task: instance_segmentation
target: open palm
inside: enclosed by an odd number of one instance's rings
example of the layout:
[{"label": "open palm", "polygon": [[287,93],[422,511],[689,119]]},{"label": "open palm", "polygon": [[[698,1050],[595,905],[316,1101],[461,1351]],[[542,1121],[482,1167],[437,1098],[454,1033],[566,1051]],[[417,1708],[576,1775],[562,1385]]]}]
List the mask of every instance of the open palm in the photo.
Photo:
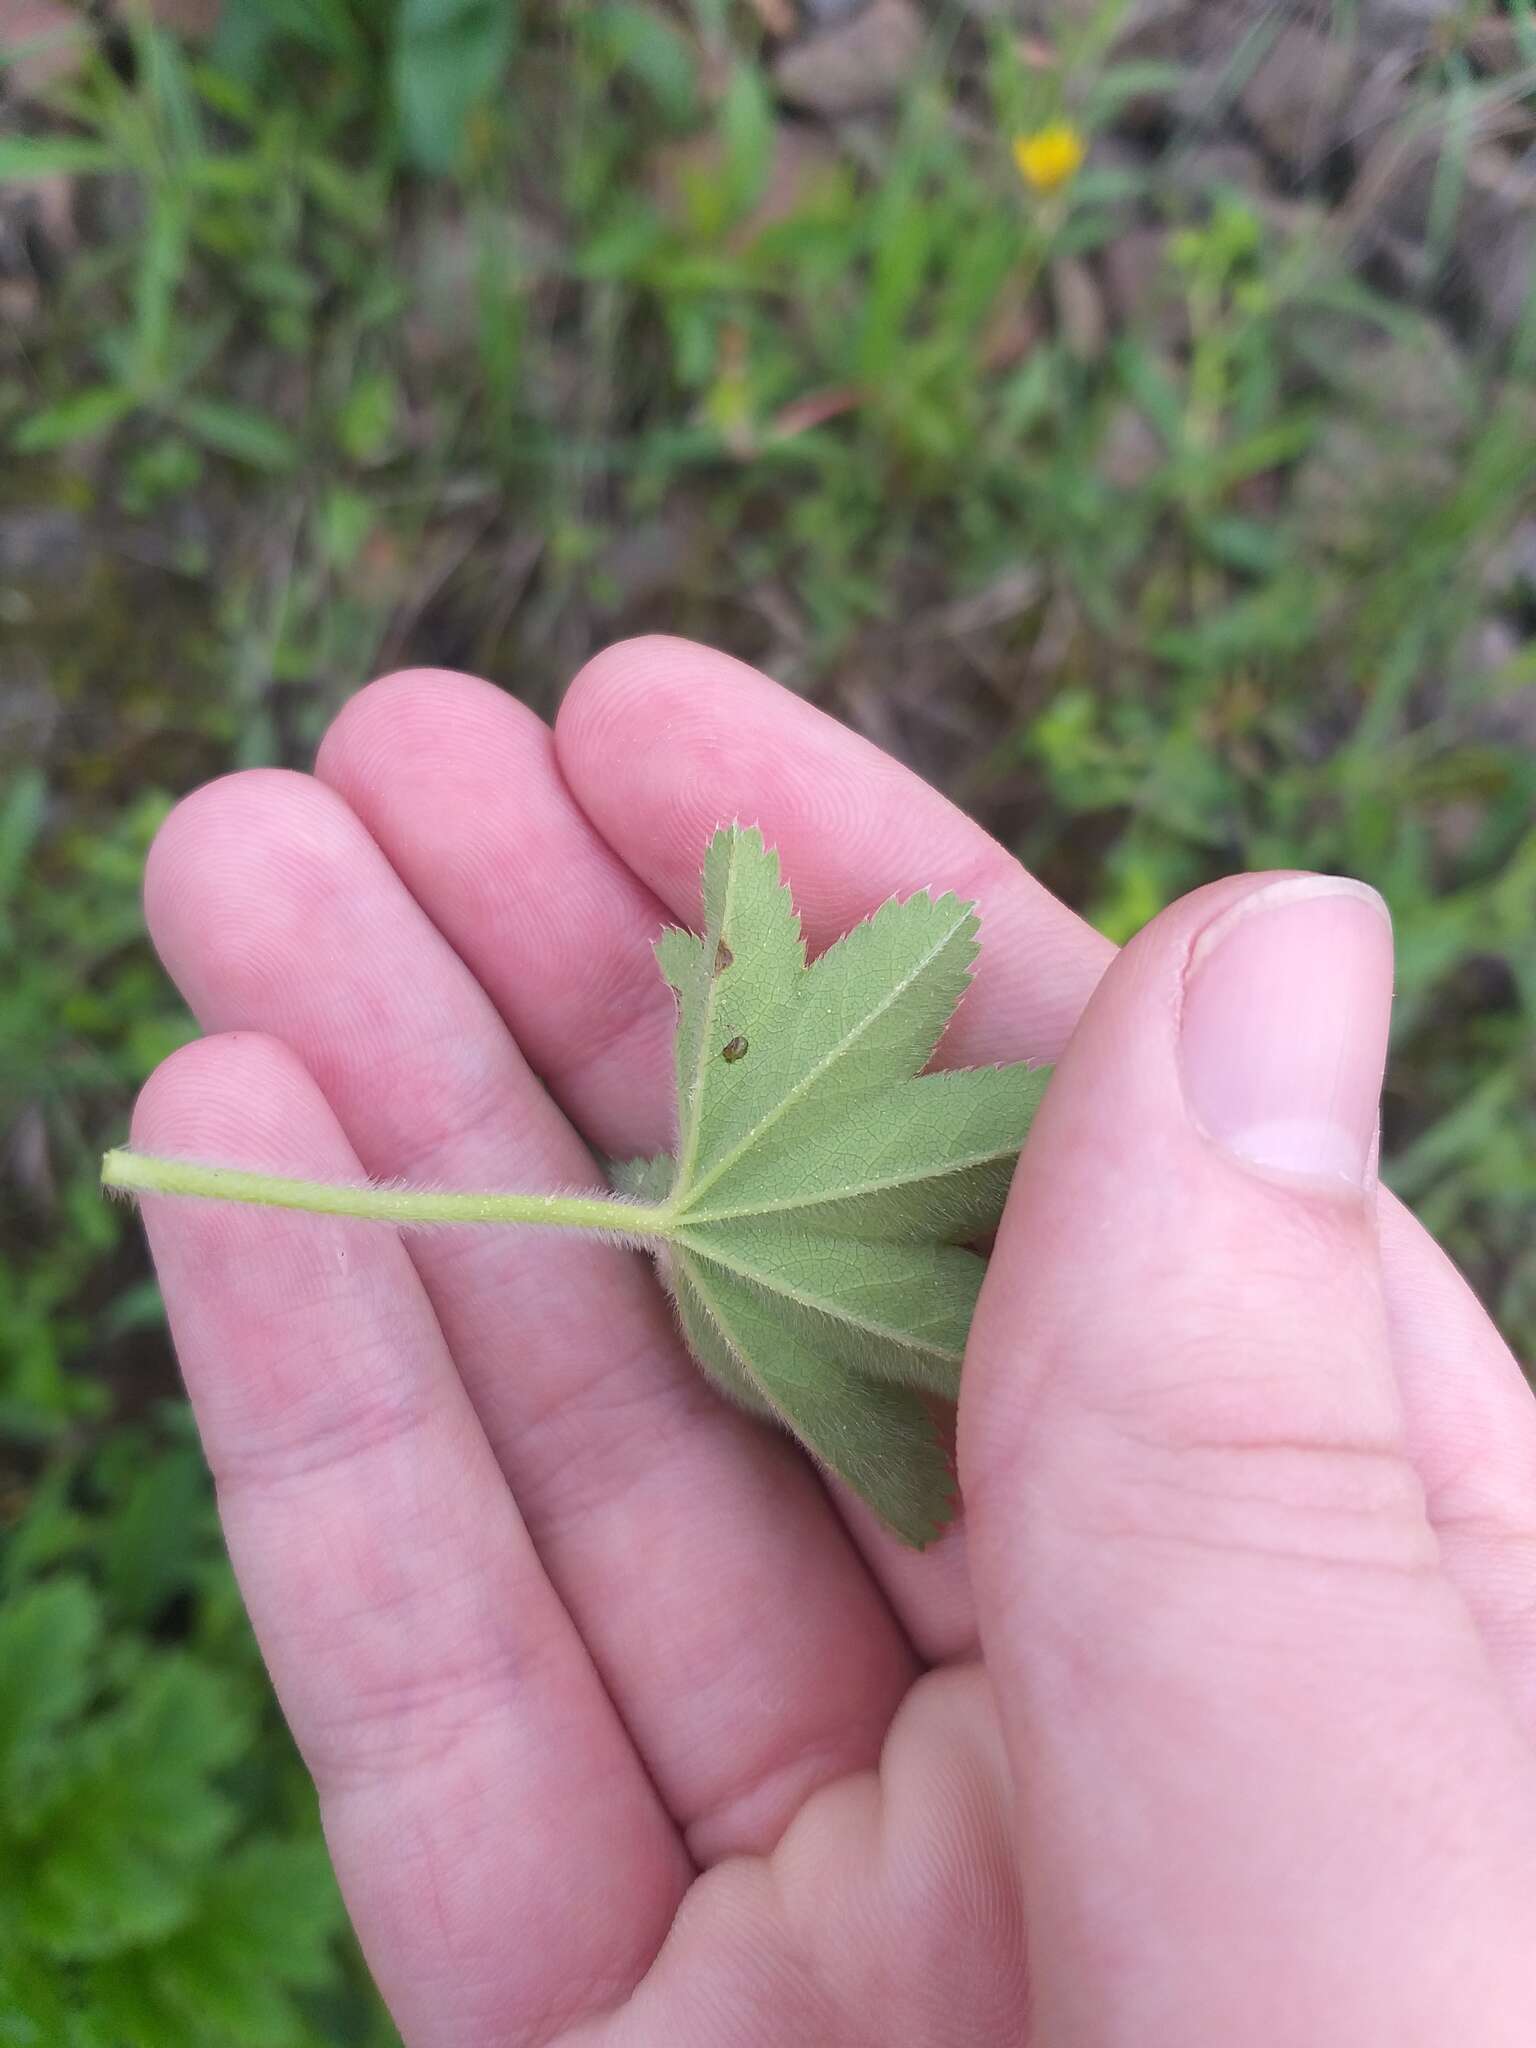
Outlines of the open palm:
[{"label": "open palm", "polygon": [[[978,1642],[963,1536],[906,1553],[782,1439],[718,1400],[686,1357],[648,1264],[632,1253],[525,1229],[395,1234],[334,1220],[158,1201],[147,1205],[153,1243],[241,1583],[286,1711],[318,1785],[335,1864],[369,1958],[410,2048],[546,2042],[988,2044],[1026,2037],[1025,1922],[1010,1750]],[[629,1156],[669,1145],[673,1004],[650,952],[660,926],[694,916],[701,848],[721,819],[760,823],[780,851],[812,946],[824,946],[892,894],[935,883],[980,901],[983,966],[945,1047],[956,1064],[1056,1056],[1112,953],[964,817],[880,753],[736,663],[673,642],[618,648],[578,680],[554,732],[488,684],[423,672],[376,683],[343,710],[310,777],[258,771],[210,786],[179,807],[153,849],[147,899],[157,945],[209,1036],[169,1060],[144,1091],[133,1136],[144,1149],[317,1178],[396,1177],[454,1188],[599,1186],[592,1155]],[[1394,1220],[1388,1258],[1412,1267],[1424,1334],[1398,1339],[1412,1460],[1433,1497],[1442,1424],[1412,1392],[1414,1361],[1455,1340],[1477,1359],[1472,1410],[1502,1447],[1478,1483],[1505,1502],[1536,1466],[1536,1431],[1498,1342],[1424,1244]],[[1472,1642],[1510,1635],[1503,1525],[1479,1503],[1456,1597]],[[977,1574],[987,1646],[1010,1672],[1026,1624],[987,1620],[1010,1573],[994,1561]],[[1530,1707],[1529,1642],[1496,1680],[1500,1729]],[[1044,1535],[1023,1576],[1055,1579]],[[1479,1721],[1468,1746],[1505,1756]]]}]

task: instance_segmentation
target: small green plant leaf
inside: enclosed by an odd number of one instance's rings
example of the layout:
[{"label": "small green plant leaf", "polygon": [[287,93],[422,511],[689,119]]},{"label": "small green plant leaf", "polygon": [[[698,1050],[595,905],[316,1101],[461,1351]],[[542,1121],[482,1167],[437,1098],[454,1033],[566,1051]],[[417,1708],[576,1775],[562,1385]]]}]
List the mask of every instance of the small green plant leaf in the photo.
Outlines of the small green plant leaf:
[{"label": "small green plant leaf", "polygon": [[21,454],[43,453],[89,441],[110,430],[133,408],[133,392],[116,386],[90,385],[77,390],[68,398],[30,415],[17,426],[11,437],[13,447]]},{"label": "small green plant leaf", "polygon": [[62,1579],[29,1588],[0,1611],[0,1792],[6,1812],[13,1814],[30,1803],[38,1773],[52,1761],[58,1725],[80,1710],[90,1689],[90,1664],[102,1628],[99,1604],[81,1582]]},{"label": "small green plant leaf", "polygon": [[301,458],[299,444],[277,421],[251,408],[214,398],[190,397],[180,400],[175,413],[181,426],[212,450],[251,467],[276,473],[293,469]]},{"label": "small green plant leaf", "polygon": [[415,167],[429,171],[452,171],[460,166],[467,149],[467,128],[471,115],[491,97],[505,68],[514,41],[517,11],[507,0],[402,0],[394,28],[392,83],[407,156]]},{"label": "small green plant leaf", "polygon": [[789,893],[759,831],[733,827],[716,834],[705,856],[702,933],[666,932],[657,959],[677,995],[678,1156],[668,1184],[655,1160],[624,1168],[618,1184],[654,1199],[665,1185],[667,1275],[688,1346],[728,1396],[784,1422],[812,1455],[855,1487],[905,1540],[921,1546],[944,1525],[955,1485],[930,1398],[956,1399],[964,1347],[986,1262],[966,1244],[993,1229],[1046,1075],[1023,1067],[921,1074],[968,983],[977,948],[974,908],[949,894],[889,902],[809,966]]},{"label": "small green plant leaf", "polygon": [[192,1195],[410,1223],[533,1223],[597,1231],[653,1250],[687,1345],[706,1375],[730,1400],[788,1429],[815,1460],[854,1488],[902,1539],[920,1547],[942,1530],[956,1500],[946,1409],[958,1396],[965,1345],[986,1265],[977,1247],[998,1225],[1014,1166],[1049,1075],[1027,1066],[924,1072],[968,984],[978,947],[975,908],[948,893],[888,902],[812,963],[777,859],[755,828],[729,827],[716,832],[704,857],[701,930],[668,929],[656,944],[658,962],[679,1003],[675,1047],[677,1134],[675,1153],[607,1164],[615,1199],[329,1186],[110,1152],[102,1179],[129,1192]]},{"label": "small green plant leaf", "polygon": [[0,139],[0,182],[11,183],[104,172],[117,167],[120,160],[106,144],[67,136],[13,136]]}]

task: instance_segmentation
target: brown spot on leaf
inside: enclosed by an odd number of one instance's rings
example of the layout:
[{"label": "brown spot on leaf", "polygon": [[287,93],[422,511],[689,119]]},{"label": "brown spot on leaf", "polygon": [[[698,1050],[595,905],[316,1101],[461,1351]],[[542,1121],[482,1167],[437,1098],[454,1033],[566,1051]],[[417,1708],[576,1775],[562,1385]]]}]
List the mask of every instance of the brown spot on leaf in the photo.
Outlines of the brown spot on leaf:
[{"label": "brown spot on leaf", "polygon": [[718,941],[713,970],[714,974],[719,975],[732,965],[734,957],[731,951],[723,939]]},{"label": "brown spot on leaf", "polygon": [[733,1063],[741,1059],[748,1051],[748,1041],[745,1036],[737,1035],[723,1047],[721,1056],[727,1063]]}]

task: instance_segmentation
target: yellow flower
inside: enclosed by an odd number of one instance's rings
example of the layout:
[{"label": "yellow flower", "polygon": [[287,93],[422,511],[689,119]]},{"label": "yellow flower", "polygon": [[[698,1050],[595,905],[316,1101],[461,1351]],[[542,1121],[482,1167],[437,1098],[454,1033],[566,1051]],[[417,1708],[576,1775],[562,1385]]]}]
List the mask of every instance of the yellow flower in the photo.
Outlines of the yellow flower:
[{"label": "yellow flower", "polygon": [[1013,156],[1021,176],[1036,191],[1047,194],[1057,191],[1073,178],[1084,160],[1086,145],[1078,129],[1069,122],[1054,122],[1031,133],[1018,135],[1013,141]]}]

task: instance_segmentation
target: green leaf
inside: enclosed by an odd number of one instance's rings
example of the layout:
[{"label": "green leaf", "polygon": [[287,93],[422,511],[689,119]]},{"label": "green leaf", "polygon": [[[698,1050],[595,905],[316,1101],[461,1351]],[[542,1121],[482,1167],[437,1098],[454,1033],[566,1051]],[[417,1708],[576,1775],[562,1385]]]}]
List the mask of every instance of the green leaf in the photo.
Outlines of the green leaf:
[{"label": "green leaf", "polygon": [[213,2037],[232,2048],[259,2048],[313,2038],[300,2021],[292,1993],[325,1984],[332,1968],[331,1944],[342,1923],[340,1899],[322,1843],[267,1840],[252,1842],[223,1859],[209,1876],[196,1920],[147,1952],[138,1966],[146,2004],[174,2018],[175,2038],[201,2042]]},{"label": "green leaf", "polygon": [[107,146],[93,141],[60,136],[10,136],[0,139],[0,182],[14,182],[102,172],[113,169],[118,160]]},{"label": "green leaf", "polygon": [[0,798],[0,911],[6,910],[17,896],[27,861],[41,833],[48,802],[48,782],[39,768],[32,766],[21,770],[12,777],[9,788]]},{"label": "green leaf", "polygon": [[657,957],[679,1000],[676,1058],[679,1122],[677,1162],[634,1161],[614,1173],[622,1191],[665,1206],[663,1267],[689,1348],[721,1390],[754,1412],[776,1415],[815,1457],[855,1488],[904,1540],[921,1545],[941,1529],[953,1503],[953,1477],[930,1400],[957,1397],[965,1343],[986,1264],[968,1245],[996,1228],[1015,1161],[1048,1077],[1023,1067],[922,1074],[971,976],[978,925],[973,907],[948,894],[888,903],[811,964],[777,859],[756,830],[732,827],[715,834],[704,860],[702,932],[665,932]]},{"label": "green leaf", "polygon": [[112,1522],[103,1560],[104,1581],[113,1610],[145,1625],[178,1593],[185,1589],[198,1549],[192,1541],[213,1518],[206,1469],[195,1447],[188,1445],[144,1461],[130,1481]]},{"label": "green leaf", "polygon": [[364,465],[377,462],[385,456],[394,431],[398,407],[398,393],[394,380],[382,372],[358,377],[336,415],[335,429],[338,446],[354,462]]},{"label": "green leaf", "polygon": [[255,468],[273,472],[289,471],[297,465],[300,453],[297,442],[279,423],[253,409],[219,399],[190,397],[180,401],[174,414],[183,428],[213,450]]},{"label": "green leaf", "polygon": [[757,202],[768,180],[772,161],[775,125],[773,104],[761,70],[754,64],[739,62],[730,67],[717,118],[724,149],[724,196],[729,214],[737,217]]},{"label": "green leaf", "polygon": [[166,1935],[185,1923],[193,1911],[203,1870],[234,1826],[235,1811],[210,1780],[235,1760],[250,1739],[246,1716],[225,1683],[186,1657],[169,1657],[141,1669],[136,1685],[120,1703],[79,1726],[69,1747],[69,1769],[57,1778],[48,1805],[21,1815],[33,1865],[23,1891],[23,1912],[29,1938],[53,1956],[78,1960],[110,1956]]},{"label": "green leaf", "polygon": [[616,72],[631,74],[649,90],[662,112],[672,121],[683,124],[693,116],[697,98],[694,49],[678,28],[661,14],[631,0],[612,0],[612,4],[587,8],[574,17],[574,24]]},{"label": "green leaf", "polygon": [[418,169],[448,172],[458,167],[466,152],[466,128],[471,115],[497,89],[512,48],[517,14],[509,0],[402,0],[395,31],[392,84],[407,153]]},{"label": "green leaf", "polygon": [[81,1709],[92,1683],[91,1665],[100,1632],[100,1610],[96,1598],[81,1580],[56,1578],[28,1590],[0,1610],[0,1805],[10,1812],[19,1806],[37,1768],[48,1759],[52,1738],[58,1727]]},{"label": "green leaf", "polygon": [[27,416],[14,431],[11,443],[19,453],[43,453],[95,438],[117,424],[133,408],[133,393],[118,386],[94,385],[83,388],[58,403]]}]

